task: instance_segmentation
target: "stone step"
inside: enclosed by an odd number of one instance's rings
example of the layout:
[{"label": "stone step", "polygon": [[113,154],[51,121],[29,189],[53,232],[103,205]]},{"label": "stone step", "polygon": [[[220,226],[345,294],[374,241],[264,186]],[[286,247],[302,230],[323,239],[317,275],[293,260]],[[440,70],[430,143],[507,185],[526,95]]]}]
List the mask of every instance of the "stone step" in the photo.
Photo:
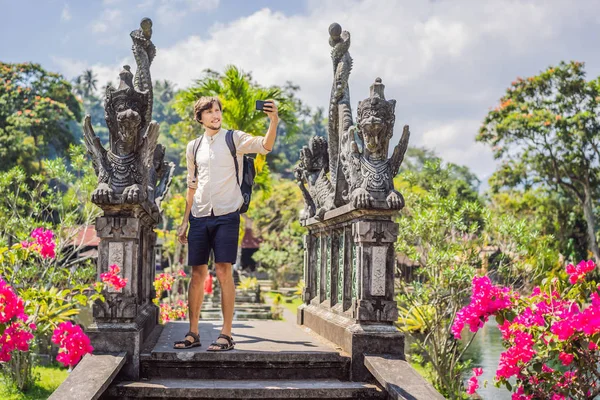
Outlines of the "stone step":
[{"label": "stone step", "polygon": [[[194,348],[190,350],[177,350],[166,352],[155,352],[141,355],[141,374],[143,379],[167,378],[245,380],[250,379],[276,379],[280,380],[291,379],[315,379],[324,377],[342,380],[348,380],[350,363],[350,358],[333,352],[272,352],[268,351],[254,352],[239,350],[217,353]],[[203,343],[204,350],[208,343]]]},{"label": "stone step", "polygon": [[135,382],[121,382],[114,385],[106,391],[102,398],[107,400],[154,399],[290,399],[386,399],[386,394],[378,385],[358,382],[344,382],[333,379],[295,380],[262,380],[258,381],[246,380],[206,380],[184,379],[153,379],[149,381]]}]

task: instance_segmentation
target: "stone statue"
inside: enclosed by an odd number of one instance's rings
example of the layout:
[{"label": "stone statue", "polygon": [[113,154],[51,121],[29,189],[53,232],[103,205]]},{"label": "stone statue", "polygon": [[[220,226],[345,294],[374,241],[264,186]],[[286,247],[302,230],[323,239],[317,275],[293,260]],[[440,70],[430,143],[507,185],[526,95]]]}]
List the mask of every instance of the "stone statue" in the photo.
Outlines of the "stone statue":
[{"label": "stone statue", "polygon": [[340,141],[343,136],[353,124],[348,82],[352,66],[352,59],[349,53],[350,41],[350,33],[342,30],[341,26],[336,23],[332,23],[329,28],[330,37],[329,43],[332,48],[331,55],[333,63],[333,70],[334,76],[330,99],[328,124],[329,158],[329,169],[331,177],[331,181],[335,191],[334,202],[336,206],[341,206],[345,203],[344,198],[347,194],[347,185],[339,165],[340,147]]},{"label": "stone statue", "polygon": [[316,217],[321,220],[326,212],[334,208],[334,188],[327,175],[329,171],[329,159],[327,141],[322,137],[318,137],[311,138],[308,146],[303,147],[300,154],[300,161],[298,166],[295,170],[296,179],[305,199],[306,206],[305,211],[305,217]]},{"label": "stone statue", "polygon": [[149,200],[152,208],[157,209],[156,200],[160,201],[167,192],[174,168],[164,162],[164,147],[157,144],[159,125],[155,121],[151,121],[153,92],[150,71],[150,65],[157,51],[151,41],[152,21],[145,17],[141,22],[141,28],[130,33],[133,43],[132,50],[138,67],[134,78],[129,66],[125,65],[120,73],[120,83],[117,89],[107,86],[105,97],[105,118],[109,131],[109,150],[105,149],[93,130],[89,114],[85,117],[83,127],[85,143],[98,176],[98,186],[92,194],[92,202],[98,205],[128,203],[136,204]]},{"label": "stone statue", "polygon": [[[353,121],[348,83],[353,61],[348,51],[350,46],[350,33],[342,30],[340,24],[334,23],[329,26],[329,43],[332,48],[331,54],[334,74],[329,107],[328,135],[327,140],[317,138],[301,151],[300,162],[295,171],[296,178],[304,196],[306,204],[305,211],[308,217],[322,218],[325,212],[350,203],[356,208],[368,209],[373,208],[398,210],[404,208],[404,200],[401,194],[394,189],[393,178],[397,174],[407,149],[410,134],[408,126],[404,127],[403,135],[394,150],[392,157],[388,159],[389,142],[392,137],[395,120],[395,100],[385,100],[384,87],[379,77],[371,87],[369,99],[359,102],[356,125]],[[323,151],[327,154],[328,160],[324,162]]]},{"label": "stone statue", "polygon": [[397,174],[407,149],[410,135],[408,124],[404,126],[403,133],[394,150],[392,157],[388,159],[389,142],[393,135],[393,130],[395,119],[395,100],[386,100],[384,94],[384,86],[378,77],[370,90],[370,97],[360,102],[358,106],[358,119],[357,124],[349,129],[348,134],[343,136],[340,161],[343,166],[344,174],[349,184],[350,194],[349,199],[356,208],[381,208],[400,209],[404,207],[404,200],[402,195],[394,189],[393,178]]}]

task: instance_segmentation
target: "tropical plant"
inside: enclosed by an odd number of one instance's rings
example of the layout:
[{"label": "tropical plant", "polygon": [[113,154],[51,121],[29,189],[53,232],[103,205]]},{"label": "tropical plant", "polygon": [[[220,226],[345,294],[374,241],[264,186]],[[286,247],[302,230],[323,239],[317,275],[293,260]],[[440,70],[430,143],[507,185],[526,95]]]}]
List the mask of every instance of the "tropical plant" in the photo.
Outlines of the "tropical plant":
[{"label": "tropical plant", "polygon": [[43,158],[64,155],[71,144],[75,143],[79,130],[73,123],[81,120],[81,106],[72,92],[72,86],[61,75],[46,71],[39,64],[25,63],[12,64],[0,62],[0,160],[1,158],[0,171],[6,171],[16,166],[20,166],[29,172],[40,171]]},{"label": "tropical plant", "polygon": [[413,352],[422,357],[423,363],[433,378],[433,384],[446,398],[461,398],[463,392],[461,376],[469,364],[460,360],[471,342],[463,346],[450,336],[450,327],[453,317],[467,299],[470,279],[475,269],[481,266],[479,251],[483,242],[482,238],[484,211],[478,202],[457,201],[457,193],[449,190],[449,181],[443,178],[448,172],[437,163],[427,164],[427,169],[440,179],[432,183],[431,189],[425,195],[406,192],[406,207],[398,220],[399,232],[396,250],[419,264],[420,281],[411,282],[399,281],[399,321],[406,323],[399,324],[399,328],[412,336]]},{"label": "tropical plant", "polygon": [[262,239],[259,250],[252,256],[262,267],[268,271],[272,280],[276,286],[295,286],[302,275],[303,265],[303,236],[307,230],[302,226],[299,220],[299,214],[304,205],[301,193],[296,184],[289,180],[282,179],[274,183],[274,189],[270,197],[258,195],[252,202],[247,215],[252,219],[258,237]]},{"label": "tropical plant", "polygon": [[256,277],[244,276],[242,276],[239,281],[238,288],[244,291],[250,291],[255,290],[258,286],[258,281]]},{"label": "tropical plant", "polygon": [[[177,93],[173,106],[183,121],[173,125],[173,135],[181,141],[186,143],[198,136],[201,132],[201,125],[194,120],[193,105],[201,96],[218,96],[223,106],[223,124],[226,128],[241,130],[256,135],[263,135],[267,132],[268,120],[265,113],[254,108],[256,100],[274,99],[278,105],[280,120],[289,132],[292,132],[296,123],[296,117],[292,95],[280,87],[263,87],[253,81],[251,74],[245,72],[232,65],[226,67],[223,74],[206,69],[204,77],[196,81],[192,87]],[[256,184],[267,195],[270,191],[269,169],[264,155],[258,154],[255,163],[258,175],[256,179]]]},{"label": "tropical plant", "polygon": [[474,196],[452,177],[457,168],[440,164],[439,160],[433,159],[425,162],[418,174],[404,175],[396,182],[403,185],[407,205],[398,221],[399,232],[396,250],[417,264],[415,281],[398,281],[399,327],[412,337],[412,359],[421,361],[436,388],[448,398],[460,398],[465,394],[461,377],[470,363],[464,356],[474,337],[459,343],[451,334],[451,328],[455,314],[467,302],[471,278],[476,271],[491,271],[495,278],[511,284],[529,288],[536,282],[540,281],[558,264],[558,254],[552,243],[552,238],[541,234],[527,221],[520,221],[518,216],[497,214],[488,209],[478,197]]},{"label": "tropical plant", "polygon": [[528,188],[541,185],[571,198],[580,204],[587,226],[588,247],[597,262],[600,256],[597,239],[593,200],[598,194],[600,168],[600,79],[586,81],[583,62],[562,62],[557,66],[549,67],[538,75],[525,79],[519,78],[508,88],[499,105],[488,113],[480,130],[477,140],[491,145],[495,157],[503,161],[494,178],[496,186]]},{"label": "tropical plant", "polygon": [[[600,395],[600,377],[597,367],[600,360],[599,344],[600,340],[600,299],[597,282],[590,279],[588,273],[595,270],[596,266],[592,260],[581,262],[575,266],[569,263],[560,278],[547,279],[541,286],[534,288],[530,295],[522,295],[507,287],[494,286],[487,276],[475,276],[472,281],[472,293],[471,302],[459,311],[451,331],[458,339],[466,325],[475,333],[491,316],[496,318],[506,351],[501,354],[495,380],[495,386],[504,386],[513,392],[513,399],[527,400],[536,399],[593,399]],[[477,377],[483,371],[477,370],[469,381],[468,393],[474,393],[479,386]]]}]

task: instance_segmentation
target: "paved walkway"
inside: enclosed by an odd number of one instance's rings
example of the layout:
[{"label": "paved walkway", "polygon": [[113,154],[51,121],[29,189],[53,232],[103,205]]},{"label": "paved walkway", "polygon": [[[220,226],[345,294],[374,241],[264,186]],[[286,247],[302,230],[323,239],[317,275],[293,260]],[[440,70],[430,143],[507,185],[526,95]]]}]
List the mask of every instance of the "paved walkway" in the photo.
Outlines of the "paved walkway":
[{"label": "paved walkway", "polygon": [[[265,321],[255,320],[253,321],[234,321],[232,335],[236,345],[235,349],[225,353],[234,353],[249,352],[258,353],[262,352],[275,353],[305,352],[310,353],[331,353],[336,355],[340,354],[339,348],[319,337],[308,329],[286,321]],[[211,342],[217,339],[221,328],[221,321],[200,321],[200,334],[202,346],[183,350],[178,350],[173,348],[174,341],[183,340],[190,325],[186,322],[177,322],[168,322],[151,353],[172,353],[176,352],[195,353],[213,353],[206,351]]]}]

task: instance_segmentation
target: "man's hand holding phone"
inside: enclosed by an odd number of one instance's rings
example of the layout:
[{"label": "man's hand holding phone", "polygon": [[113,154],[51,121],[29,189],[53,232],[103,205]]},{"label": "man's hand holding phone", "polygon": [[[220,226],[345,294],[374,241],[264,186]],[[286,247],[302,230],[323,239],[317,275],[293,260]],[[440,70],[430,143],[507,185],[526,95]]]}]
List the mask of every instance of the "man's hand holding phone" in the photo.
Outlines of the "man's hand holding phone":
[{"label": "man's hand holding phone", "polygon": [[262,101],[264,100],[257,100],[256,103],[256,110],[262,111],[265,112],[271,121],[278,121],[278,110],[277,105],[274,100],[269,99],[269,100]]}]

